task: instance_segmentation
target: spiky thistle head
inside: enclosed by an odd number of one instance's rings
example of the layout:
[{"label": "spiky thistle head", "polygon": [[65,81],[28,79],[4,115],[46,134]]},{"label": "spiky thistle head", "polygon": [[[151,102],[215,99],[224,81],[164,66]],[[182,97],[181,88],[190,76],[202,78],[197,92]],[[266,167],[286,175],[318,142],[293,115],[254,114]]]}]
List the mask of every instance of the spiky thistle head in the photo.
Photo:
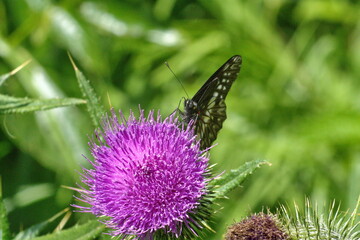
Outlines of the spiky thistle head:
[{"label": "spiky thistle head", "polygon": [[209,173],[207,152],[200,150],[199,141],[195,140],[194,132],[191,123],[187,126],[181,125],[173,115],[162,121],[160,114],[155,117],[152,111],[146,119],[142,110],[137,120],[132,112],[127,120],[120,111],[120,117],[113,112],[102,121],[102,130],[97,131],[94,138],[89,144],[93,158],[88,160],[94,169],[83,169],[82,182],[87,186],[80,191],[80,200],[90,205],[88,206],[73,205],[83,212],[90,212],[101,219],[112,230],[110,234],[121,238],[152,239],[156,236],[167,235],[166,239],[177,238],[189,238],[197,234],[196,230],[203,228],[201,224],[210,213],[205,200],[208,193],[207,185]]},{"label": "spiky thistle head", "polygon": [[306,204],[303,212],[299,211],[299,206],[295,205],[295,212],[290,212],[289,208],[283,205],[277,210],[276,214],[272,214],[269,209],[267,214],[261,213],[253,215],[231,226],[226,233],[225,240],[233,240],[276,239],[309,240],[321,240],[325,239],[348,240],[360,240],[360,223],[358,211],[360,204],[360,196],[358,202],[353,212],[340,212],[340,206],[336,206],[334,200],[329,209],[320,211],[317,206],[313,207],[307,198]]},{"label": "spiky thistle head", "polygon": [[277,212],[278,217],[282,222],[292,239],[301,240],[337,239],[356,240],[360,239],[360,230],[358,229],[360,225],[359,217],[356,213],[359,207],[360,202],[359,199],[356,207],[353,212],[340,212],[340,205],[337,206],[334,200],[329,209],[327,209],[320,211],[317,206],[313,206],[307,198],[306,200],[306,204],[303,212],[299,211],[299,206],[295,205],[295,212],[291,213],[284,205]]}]

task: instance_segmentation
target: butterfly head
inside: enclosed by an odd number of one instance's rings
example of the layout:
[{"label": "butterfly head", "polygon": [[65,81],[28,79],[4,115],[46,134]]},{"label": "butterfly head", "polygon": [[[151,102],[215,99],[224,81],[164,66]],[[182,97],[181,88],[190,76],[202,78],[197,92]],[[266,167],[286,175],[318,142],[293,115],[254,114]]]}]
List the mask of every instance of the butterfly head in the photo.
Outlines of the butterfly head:
[{"label": "butterfly head", "polygon": [[185,122],[189,123],[191,119],[192,120],[195,120],[199,110],[198,108],[198,104],[194,101],[191,99],[185,99],[184,103],[185,117],[184,115],[185,119],[184,117]]},{"label": "butterfly head", "polygon": [[191,110],[189,111],[193,110],[197,110],[198,108],[198,106],[196,102],[190,99],[186,99],[184,102],[185,110]]}]

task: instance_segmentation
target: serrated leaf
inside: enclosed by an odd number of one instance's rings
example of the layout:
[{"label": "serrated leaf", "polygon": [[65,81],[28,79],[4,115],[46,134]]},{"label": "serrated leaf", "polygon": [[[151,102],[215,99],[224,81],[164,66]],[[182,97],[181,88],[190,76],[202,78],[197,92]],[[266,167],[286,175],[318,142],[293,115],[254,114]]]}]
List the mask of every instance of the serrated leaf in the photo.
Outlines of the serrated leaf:
[{"label": "serrated leaf", "polygon": [[39,111],[51,109],[61,107],[69,106],[86,103],[86,101],[82,99],[70,98],[48,99],[42,99],[18,98],[10,96],[0,94],[0,114],[7,114],[22,113]]},{"label": "serrated leaf", "polygon": [[94,125],[97,127],[99,126],[99,121],[102,117],[104,113],[105,112],[103,107],[100,103],[99,99],[95,91],[88,80],[86,78],[83,73],[79,70],[72,59],[70,55],[69,56],[72,64],[76,74],[76,76],[78,80],[79,87],[84,97],[87,101],[87,108]]},{"label": "serrated leaf", "polygon": [[254,160],[256,161],[247,162],[237,169],[231,170],[230,172],[223,175],[217,179],[213,180],[210,185],[214,187],[214,200],[218,198],[222,198],[226,196],[230,191],[237,187],[250,175],[258,168],[262,165],[264,164],[268,164],[268,162],[264,160]]},{"label": "serrated leaf", "polygon": [[101,234],[105,228],[105,225],[99,223],[98,221],[94,220],[82,225],[77,225],[71,228],[67,229],[57,232],[44,236],[35,238],[32,239],[35,240],[65,240],[63,239],[70,240],[88,240],[93,239]]}]

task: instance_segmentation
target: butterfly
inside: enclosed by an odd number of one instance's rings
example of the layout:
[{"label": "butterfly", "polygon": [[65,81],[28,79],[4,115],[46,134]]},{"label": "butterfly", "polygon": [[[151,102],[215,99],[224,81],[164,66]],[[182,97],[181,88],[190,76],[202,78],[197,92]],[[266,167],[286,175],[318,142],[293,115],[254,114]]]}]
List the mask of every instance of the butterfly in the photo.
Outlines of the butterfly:
[{"label": "butterfly", "polygon": [[183,119],[187,124],[193,119],[195,126],[195,132],[200,142],[200,149],[202,150],[210,147],[213,142],[217,137],[218,132],[222,127],[222,125],[226,118],[226,108],[225,99],[233,83],[237,77],[241,68],[242,60],[241,56],[235,55],[227,61],[211,76],[194,96],[190,99],[186,99],[184,102],[184,112],[182,113]]}]

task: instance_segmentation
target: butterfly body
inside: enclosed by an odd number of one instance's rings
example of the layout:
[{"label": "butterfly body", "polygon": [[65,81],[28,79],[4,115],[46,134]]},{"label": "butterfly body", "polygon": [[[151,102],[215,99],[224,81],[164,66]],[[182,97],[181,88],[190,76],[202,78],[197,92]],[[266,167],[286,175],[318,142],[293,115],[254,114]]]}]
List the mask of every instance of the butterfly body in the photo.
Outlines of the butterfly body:
[{"label": "butterfly body", "polygon": [[226,62],[211,76],[194,96],[193,98],[184,100],[184,109],[183,118],[186,123],[189,123],[192,119],[195,125],[195,132],[200,140],[200,148],[203,149],[210,147],[213,142],[217,137],[217,134],[222,127],[222,125],[226,118],[226,108],[225,99],[240,70],[242,61],[241,56],[235,55]]}]

